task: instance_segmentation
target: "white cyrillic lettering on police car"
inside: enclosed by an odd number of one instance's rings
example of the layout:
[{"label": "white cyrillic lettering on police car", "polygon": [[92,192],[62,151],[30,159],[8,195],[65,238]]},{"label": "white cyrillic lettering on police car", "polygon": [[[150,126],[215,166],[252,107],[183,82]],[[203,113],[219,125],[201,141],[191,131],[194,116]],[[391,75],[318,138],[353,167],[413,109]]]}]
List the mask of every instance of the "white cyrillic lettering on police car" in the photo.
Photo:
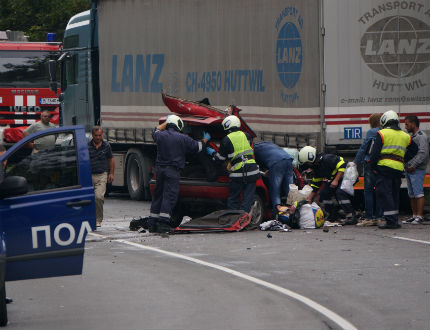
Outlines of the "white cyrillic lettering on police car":
[{"label": "white cyrillic lettering on police car", "polygon": [[[53,234],[54,240],[58,245],[63,246],[71,245],[76,237],[76,232],[74,228],[71,224],[67,223],[61,223],[55,227]],[[51,247],[51,229],[49,225],[44,226],[31,227],[32,235],[32,243],[33,249],[39,248],[38,232],[45,232],[45,247]],[[81,244],[85,237],[86,232],[91,232],[91,227],[88,221],[83,221],[81,225],[77,239],[75,244]],[[60,237],[60,231],[64,229],[69,231],[69,236],[67,240],[62,240]]]},{"label": "white cyrillic lettering on police car", "polygon": [[82,242],[84,238],[85,230],[88,232],[91,232],[92,230],[90,225],[88,221],[84,221],[81,226],[79,234],[77,240],[77,244],[83,243]]},{"label": "white cyrillic lettering on police car", "polygon": [[33,250],[38,248],[38,237],[37,232],[40,231],[45,231],[45,239],[46,247],[51,247],[51,241],[50,226],[48,225],[44,226],[31,227],[32,233]]},{"label": "white cyrillic lettering on police car", "polygon": [[[76,235],[75,230],[71,224],[66,223],[62,223],[57,226],[54,231],[54,239],[57,244],[62,246],[66,246],[71,244],[75,238]],[[66,241],[61,240],[61,239],[59,235],[61,229],[67,229],[69,232],[69,239],[65,240]]]}]

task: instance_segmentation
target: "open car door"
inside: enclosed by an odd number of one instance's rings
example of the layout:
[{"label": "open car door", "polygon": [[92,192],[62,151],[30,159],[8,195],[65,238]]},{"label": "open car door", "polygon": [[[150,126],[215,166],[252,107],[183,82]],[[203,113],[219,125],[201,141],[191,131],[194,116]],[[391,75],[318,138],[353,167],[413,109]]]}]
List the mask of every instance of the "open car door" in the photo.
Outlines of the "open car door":
[{"label": "open car door", "polygon": [[55,128],[36,133],[23,139],[12,147],[0,158],[0,162],[4,167],[2,184],[0,182],[0,228],[2,237],[3,257],[6,261],[5,280],[10,281],[35,278],[81,274],[82,272],[85,238],[88,232],[95,228],[95,206],[88,149],[83,127],[73,127]]}]

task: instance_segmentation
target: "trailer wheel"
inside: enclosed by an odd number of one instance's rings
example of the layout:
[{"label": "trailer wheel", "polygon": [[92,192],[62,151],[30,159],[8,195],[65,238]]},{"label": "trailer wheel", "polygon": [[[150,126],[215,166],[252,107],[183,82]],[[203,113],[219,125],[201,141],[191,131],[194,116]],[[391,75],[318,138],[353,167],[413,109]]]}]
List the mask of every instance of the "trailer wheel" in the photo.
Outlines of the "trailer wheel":
[{"label": "trailer wheel", "polygon": [[0,326],[2,327],[6,326],[8,322],[7,313],[6,298],[5,283],[3,280],[2,286],[0,290]]},{"label": "trailer wheel", "polygon": [[143,155],[138,149],[130,151],[127,158],[126,173],[126,178],[128,191],[131,199],[136,200],[150,200],[149,181],[149,161],[145,159]]},{"label": "trailer wheel", "polygon": [[262,199],[259,194],[256,193],[254,198],[254,202],[251,208],[252,218],[250,224],[245,228],[249,229],[252,229],[256,228],[263,222],[264,216],[264,204]]}]

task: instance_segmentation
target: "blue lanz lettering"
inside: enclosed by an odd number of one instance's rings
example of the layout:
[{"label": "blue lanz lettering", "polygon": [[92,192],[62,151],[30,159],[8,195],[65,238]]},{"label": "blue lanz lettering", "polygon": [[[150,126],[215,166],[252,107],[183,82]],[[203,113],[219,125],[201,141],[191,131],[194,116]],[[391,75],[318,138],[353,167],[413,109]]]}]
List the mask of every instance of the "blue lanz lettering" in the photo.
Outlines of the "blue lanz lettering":
[{"label": "blue lanz lettering", "polygon": [[157,93],[162,90],[162,84],[160,81],[161,76],[164,66],[164,54],[138,54],[134,57],[133,55],[129,54],[124,55],[124,57],[121,69],[118,69],[118,55],[112,55],[112,69],[111,92],[130,92]]}]

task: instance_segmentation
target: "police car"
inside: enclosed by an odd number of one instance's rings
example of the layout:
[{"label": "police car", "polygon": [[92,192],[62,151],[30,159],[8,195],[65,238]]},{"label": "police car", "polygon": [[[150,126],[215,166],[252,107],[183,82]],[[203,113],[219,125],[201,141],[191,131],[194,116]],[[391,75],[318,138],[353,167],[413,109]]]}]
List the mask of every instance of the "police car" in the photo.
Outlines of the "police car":
[{"label": "police car", "polygon": [[96,229],[94,193],[92,184],[90,163],[84,127],[72,126],[45,130],[31,135],[18,142],[0,157],[0,288],[0,326],[7,325],[7,318],[5,282],[10,281],[82,274],[85,239],[87,233]]}]

